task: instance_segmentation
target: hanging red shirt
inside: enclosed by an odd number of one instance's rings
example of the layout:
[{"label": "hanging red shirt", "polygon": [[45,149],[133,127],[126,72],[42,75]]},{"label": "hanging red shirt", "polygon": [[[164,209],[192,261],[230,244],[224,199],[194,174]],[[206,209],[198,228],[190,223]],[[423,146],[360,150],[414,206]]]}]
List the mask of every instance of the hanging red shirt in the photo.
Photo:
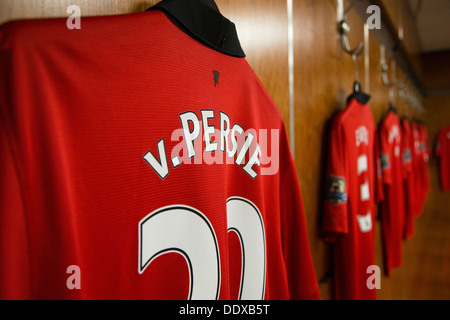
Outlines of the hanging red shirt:
[{"label": "hanging red shirt", "polygon": [[383,238],[386,273],[390,276],[392,268],[402,265],[402,242],[404,233],[405,213],[402,156],[402,143],[401,128],[398,116],[392,111],[390,111],[380,126],[380,154],[382,166],[384,189],[384,199],[382,203],[381,221]]},{"label": "hanging red shirt", "polygon": [[404,238],[408,239],[412,237],[414,233],[414,219],[416,215],[415,211],[416,209],[415,201],[416,197],[414,189],[415,189],[415,173],[413,169],[412,157],[413,147],[413,143],[411,127],[407,118],[403,118],[401,122],[402,122],[402,156],[403,174],[404,184],[405,206],[405,223]]},{"label": "hanging red shirt", "polygon": [[425,125],[422,122],[419,126],[420,145],[421,149],[422,157],[422,167],[421,165],[422,171],[423,191],[423,202],[425,203],[430,190],[429,164],[429,160],[430,154],[429,150],[428,133]]},{"label": "hanging red shirt", "polygon": [[[11,22],[0,27],[0,174],[0,299],[318,299],[319,291],[312,262],[301,195],[294,161],[290,152],[281,114],[245,59],[221,52],[191,37],[180,29],[160,10],[142,13],[99,17],[83,17],[81,30],[68,30],[65,19],[46,19]],[[200,1],[165,1],[178,14],[201,11],[195,19],[213,23],[209,28],[233,33],[234,25]],[[221,45],[225,48],[234,40],[229,36]]]},{"label": "hanging red shirt", "polygon": [[439,167],[440,177],[441,186],[442,190],[446,191],[450,190],[450,125],[441,129],[439,133],[435,152],[436,156],[440,158],[440,163]]},{"label": "hanging red shirt", "polygon": [[415,201],[415,216],[417,217],[421,215],[423,208],[424,203],[423,182],[422,168],[423,162],[423,157],[420,138],[419,125],[416,121],[411,124],[411,128],[413,133],[413,143],[414,147],[413,152],[412,162],[415,179],[415,185],[414,187],[416,200]]},{"label": "hanging red shirt", "polygon": [[374,264],[374,229],[377,168],[375,147],[376,143],[376,130],[372,114],[368,105],[363,105],[355,99],[351,99],[346,109],[339,114],[333,121],[329,143],[329,153],[327,169],[327,186],[323,224],[322,228],[326,241],[333,242],[334,250],[334,290],[336,299],[376,299],[376,290],[368,288],[367,283],[368,275],[367,271],[368,267]]}]

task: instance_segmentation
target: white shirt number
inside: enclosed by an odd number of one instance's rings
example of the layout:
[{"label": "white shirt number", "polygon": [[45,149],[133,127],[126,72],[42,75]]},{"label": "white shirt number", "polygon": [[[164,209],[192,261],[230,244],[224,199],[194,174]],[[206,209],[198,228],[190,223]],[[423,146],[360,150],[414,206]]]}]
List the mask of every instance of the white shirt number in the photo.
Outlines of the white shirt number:
[{"label": "white shirt number", "polygon": [[[138,271],[141,275],[154,259],[165,254],[174,252],[183,256],[189,269],[189,300],[210,300],[219,298],[220,286],[220,257],[218,243],[214,228],[206,216],[194,208],[186,206],[170,206],[158,209],[141,220],[139,224],[139,260]],[[227,200],[227,212],[228,232],[235,232],[240,240],[241,248],[241,280],[239,294],[239,299],[264,299],[266,266],[266,252],[264,223],[259,209],[248,200],[243,198],[234,197]]]}]

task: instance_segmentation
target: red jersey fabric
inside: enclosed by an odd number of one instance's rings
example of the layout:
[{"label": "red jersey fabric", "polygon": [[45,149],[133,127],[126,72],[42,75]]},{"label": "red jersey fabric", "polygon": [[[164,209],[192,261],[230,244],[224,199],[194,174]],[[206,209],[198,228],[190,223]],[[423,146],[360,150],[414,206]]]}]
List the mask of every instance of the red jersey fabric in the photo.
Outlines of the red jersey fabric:
[{"label": "red jersey fabric", "polygon": [[439,167],[440,177],[441,186],[442,190],[446,191],[450,190],[450,125],[441,129],[438,135],[437,145],[436,148],[435,153],[440,159],[440,163]]},{"label": "red jersey fabric", "polygon": [[421,214],[423,206],[422,183],[421,166],[423,157],[422,156],[421,144],[420,142],[419,127],[417,122],[412,122],[411,128],[413,135],[413,151],[412,162],[413,170],[415,178],[414,192],[415,196],[415,217],[417,217]]},{"label": "red jersey fabric", "polygon": [[418,217],[422,214],[424,205],[426,201],[427,194],[429,190],[428,161],[428,156],[426,139],[426,131],[424,134],[424,129],[423,125],[417,122],[413,122],[412,127],[414,143],[414,149],[413,162],[415,171],[417,175],[415,191],[417,197],[416,202],[416,217]]},{"label": "red jersey fabric", "polygon": [[429,153],[428,133],[424,124],[420,122],[419,127],[420,144],[422,156],[421,167],[421,172],[423,184],[422,186],[423,202],[425,204],[428,195],[430,191],[429,169],[428,167],[430,154]]},{"label": "red jersey fabric", "polygon": [[368,267],[374,264],[374,233],[375,199],[376,194],[375,183],[377,175],[375,146],[376,142],[375,126],[372,114],[368,105],[363,105],[355,99],[350,99],[348,106],[333,121],[329,143],[329,155],[327,169],[327,185],[326,200],[324,206],[324,216],[322,229],[326,240],[334,243],[334,287],[336,299],[376,299],[375,289],[368,289],[367,280],[369,276],[367,272]]},{"label": "red jersey fabric", "polygon": [[402,158],[404,187],[405,203],[405,220],[404,239],[410,239],[414,234],[414,219],[416,216],[415,212],[416,208],[415,202],[416,196],[414,191],[415,185],[415,172],[413,169],[412,157],[413,145],[413,140],[411,128],[409,121],[404,117],[401,122],[402,124]]},{"label": "red jersey fabric", "polygon": [[48,19],[10,22],[0,27],[0,152],[1,156],[0,205],[0,299],[318,299],[319,293],[309,247],[302,200],[297,175],[280,112],[244,58],[237,58],[219,52],[193,39],[177,27],[160,10],[126,15],[82,18],[82,30],[68,30],[65,19]]},{"label": "red jersey fabric", "polygon": [[385,258],[386,274],[390,276],[392,268],[402,265],[402,242],[404,233],[405,215],[404,190],[403,179],[402,152],[402,141],[400,121],[396,113],[390,110],[388,114],[381,124],[380,129],[380,154],[382,165],[382,172],[384,187],[384,193],[385,197],[382,203],[381,214],[381,220]]}]

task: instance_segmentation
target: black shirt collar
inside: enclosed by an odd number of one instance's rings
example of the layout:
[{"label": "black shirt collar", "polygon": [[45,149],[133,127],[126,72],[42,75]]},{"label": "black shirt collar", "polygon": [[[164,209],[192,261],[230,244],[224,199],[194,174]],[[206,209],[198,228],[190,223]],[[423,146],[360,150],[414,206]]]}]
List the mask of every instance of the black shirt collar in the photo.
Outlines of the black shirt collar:
[{"label": "black shirt collar", "polygon": [[147,10],[160,10],[179,28],[184,32],[193,38],[205,44],[218,51],[231,56],[238,57],[246,57],[242,49],[239,41],[234,23],[222,16],[217,7],[206,4],[199,0],[163,0]]}]

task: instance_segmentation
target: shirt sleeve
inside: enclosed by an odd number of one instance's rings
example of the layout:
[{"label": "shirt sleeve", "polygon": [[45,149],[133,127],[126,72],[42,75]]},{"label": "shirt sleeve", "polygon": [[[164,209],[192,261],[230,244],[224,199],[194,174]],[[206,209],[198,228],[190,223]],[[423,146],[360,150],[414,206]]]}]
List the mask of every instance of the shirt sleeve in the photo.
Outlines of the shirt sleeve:
[{"label": "shirt sleeve", "polygon": [[381,162],[380,153],[380,147],[378,131],[376,131],[375,134],[374,140],[374,144],[375,152],[374,150],[375,158],[376,173],[375,178],[375,203],[377,204],[383,201],[384,199],[383,178]]},{"label": "shirt sleeve", "polygon": [[29,269],[27,238],[24,208],[23,205],[18,174],[12,153],[10,151],[4,131],[0,127],[0,229],[0,299],[3,300],[29,299]]},{"label": "shirt sleeve", "polygon": [[330,134],[328,150],[328,159],[325,186],[324,216],[323,219],[322,230],[325,241],[332,242],[335,240],[336,236],[348,233],[348,180],[349,182],[347,152],[345,152],[345,143],[344,132],[338,117],[333,122]]},{"label": "shirt sleeve", "polygon": [[380,155],[382,174],[382,179],[384,184],[392,184],[392,173],[391,154],[390,150],[391,146],[389,142],[389,135],[388,130],[385,125],[382,125],[380,132]]}]

